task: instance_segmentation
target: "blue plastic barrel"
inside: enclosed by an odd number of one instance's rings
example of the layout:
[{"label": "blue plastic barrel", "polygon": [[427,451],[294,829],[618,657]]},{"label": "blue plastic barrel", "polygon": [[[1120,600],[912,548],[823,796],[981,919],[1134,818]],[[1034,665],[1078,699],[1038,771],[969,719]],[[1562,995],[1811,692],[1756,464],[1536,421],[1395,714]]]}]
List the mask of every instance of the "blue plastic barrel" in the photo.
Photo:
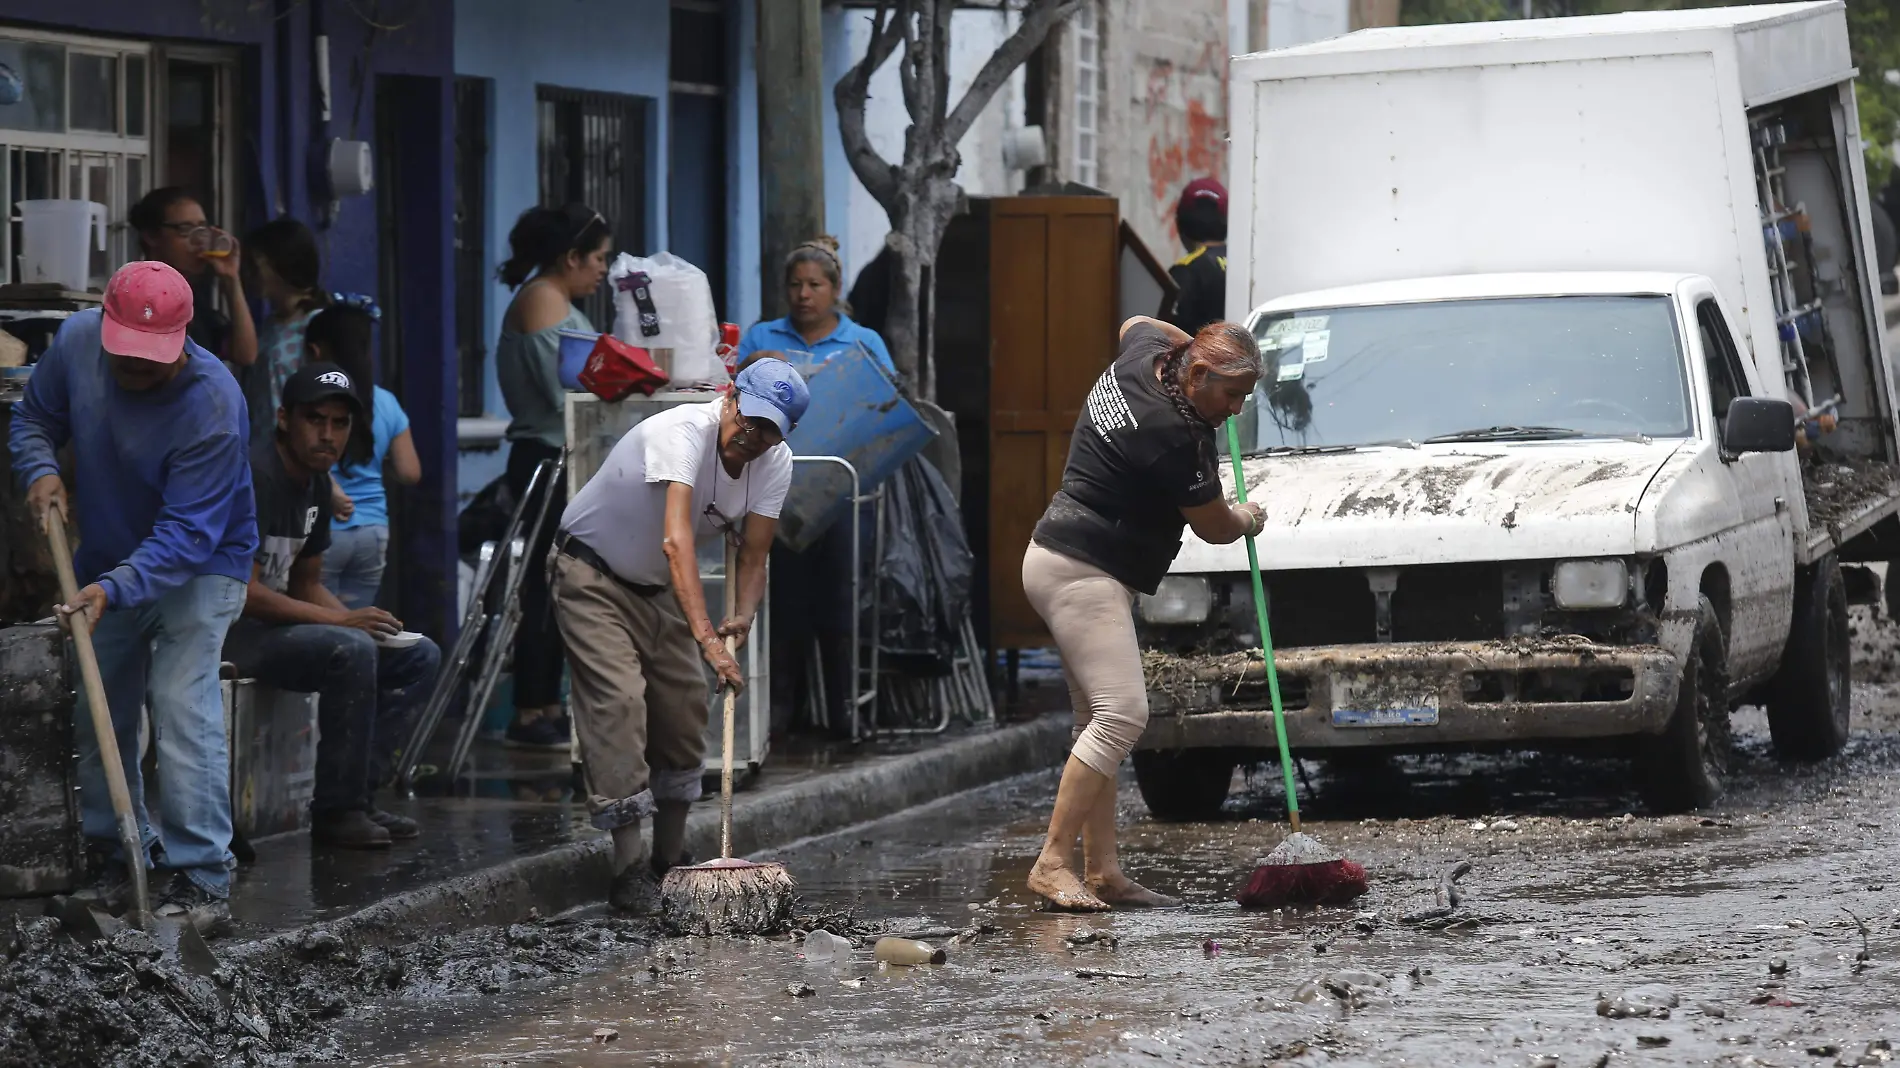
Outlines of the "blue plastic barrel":
[{"label": "blue plastic barrel", "polygon": [[[868,494],[934,440],[936,432],[904,397],[876,359],[860,348],[818,364],[795,353],[792,363],[807,380],[812,398],[809,409],[787,440],[796,456],[841,455],[857,469],[861,491]],[[828,463],[798,463],[778,524],[778,539],[798,552],[810,547],[831,523],[845,514],[852,480],[842,467]]]},{"label": "blue plastic barrel", "polygon": [[601,335],[597,333],[567,330],[560,330],[559,335],[559,378],[565,389],[578,391],[583,388],[579,380],[580,373],[584,370],[586,362]]}]

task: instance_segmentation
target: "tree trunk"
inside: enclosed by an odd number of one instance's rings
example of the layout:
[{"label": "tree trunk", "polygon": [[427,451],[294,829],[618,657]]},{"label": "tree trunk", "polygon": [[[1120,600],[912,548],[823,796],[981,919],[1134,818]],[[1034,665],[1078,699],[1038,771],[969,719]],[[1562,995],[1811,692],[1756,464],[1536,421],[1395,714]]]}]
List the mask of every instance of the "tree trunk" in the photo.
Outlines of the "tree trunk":
[{"label": "tree trunk", "polygon": [[[839,81],[834,91],[848,161],[866,189],[885,209],[892,228],[885,241],[891,250],[891,298],[884,336],[898,370],[924,399],[935,400],[935,374],[928,358],[925,278],[934,278],[935,257],[962,195],[954,180],[960,161],[957,146],[994,94],[1041,43],[1052,27],[1076,11],[1084,0],[1023,0],[1019,25],[977,73],[954,109],[948,102],[950,26],[956,0],[886,0],[874,12],[871,41],[864,58]],[[903,95],[911,120],[900,164],[888,163],[870,146],[864,116],[871,75],[895,54],[899,56]]]}]

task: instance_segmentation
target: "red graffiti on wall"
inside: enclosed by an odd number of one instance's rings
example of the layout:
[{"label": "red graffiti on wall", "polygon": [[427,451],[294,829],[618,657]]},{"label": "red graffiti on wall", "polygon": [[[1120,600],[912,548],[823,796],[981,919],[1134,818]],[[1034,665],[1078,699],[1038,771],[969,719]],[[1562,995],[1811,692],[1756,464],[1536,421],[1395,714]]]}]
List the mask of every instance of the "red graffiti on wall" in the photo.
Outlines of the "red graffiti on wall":
[{"label": "red graffiti on wall", "polygon": [[[1172,62],[1160,58],[1151,63],[1145,100],[1147,120],[1152,131],[1147,159],[1154,208],[1166,227],[1170,239],[1176,238],[1172,207],[1185,182],[1205,176],[1225,177],[1226,159],[1225,103],[1228,77],[1228,58],[1220,42],[1208,41],[1194,63],[1178,73]],[[1192,89],[1190,82],[1211,78],[1217,80],[1218,94],[1212,108]],[[1177,93],[1186,98],[1184,107],[1173,103]]]}]

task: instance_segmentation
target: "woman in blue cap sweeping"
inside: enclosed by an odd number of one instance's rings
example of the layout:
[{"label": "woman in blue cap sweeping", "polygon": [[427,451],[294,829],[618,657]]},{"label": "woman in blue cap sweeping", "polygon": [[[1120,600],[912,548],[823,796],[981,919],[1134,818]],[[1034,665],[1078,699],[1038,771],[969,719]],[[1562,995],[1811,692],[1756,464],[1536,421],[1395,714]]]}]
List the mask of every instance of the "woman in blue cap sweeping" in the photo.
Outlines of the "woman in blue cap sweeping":
[{"label": "woman in blue cap sweeping", "polygon": [[[582,751],[588,805],[594,825],[613,834],[613,878],[608,901],[620,910],[645,915],[657,906],[660,878],[682,859],[688,809],[700,795],[708,701],[702,662],[736,691],[744,687],[744,675],[724,639],[743,645],[765,591],[767,556],[792,476],[792,453],[784,441],[810,403],[807,385],[790,364],[763,357],[741,370],[731,390],[717,400],[674,408],[637,423],[612,449],[603,466],[565,508],[548,565],[555,616],[568,653],[573,720]],[[736,604],[731,614],[715,624],[699,578],[696,541],[720,535],[737,541]],[[651,845],[642,838],[642,820],[654,822]]]}]

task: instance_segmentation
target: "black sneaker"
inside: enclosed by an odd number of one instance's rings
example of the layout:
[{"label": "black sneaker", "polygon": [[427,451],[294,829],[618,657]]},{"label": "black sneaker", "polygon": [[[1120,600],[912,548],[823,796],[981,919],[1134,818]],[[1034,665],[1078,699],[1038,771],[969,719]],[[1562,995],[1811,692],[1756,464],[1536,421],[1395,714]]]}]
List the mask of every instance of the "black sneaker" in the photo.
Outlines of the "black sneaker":
[{"label": "black sneaker", "polygon": [[505,745],[514,748],[566,751],[570,748],[570,736],[565,718],[552,718],[543,716],[525,725],[518,722],[511,723],[505,734]]},{"label": "black sneaker", "polygon": [[367,814],[370,821],[387,831],[391,839],[397,841],[412,840],[418,838],[420,833],[418,822],[411,818],[372,807]]},{"label": "black sneaker", "polygon": [[392,839],[390,832],[376,823],[363,811],[353,810],[346,812],[333,812],[314,815],[311,832],[313,842],[318,845],[349,849],[375,850],[389,848]]},{"label": "black sneaker", "polygon": [[121,862],[115,859],[107,859],[103,863],[97,876],[92,883],[74,892],[71,898],[90,907],[96,907],[114,916],[122,914],[131,904],[132,889],[129,869]]},{"label": "black sneaker", "polygon": [[227,898],[215,896],[197,885],[183,872],[176,872],[166,886],[154,908],[154,915],[160,919],[189,921],[203,937],[209,938],[224,934],[232,920]]},{"label": "black sneaker", "polygon": [[649,864],[635,862],[615,875],[610,886],[608,901],[613,908],[629,915],[641,917],[655,915],[660,908],[660,886],[653,874]]},{"label": "black sneaker", "polygon": [[691,867],[694,863],[694,858],[689,850],[682,849],[673,864],[664,863],[660,857],[656,856],[652,859],[651,865],[655,880],[663,880],[667,873],[674,867]]}]

